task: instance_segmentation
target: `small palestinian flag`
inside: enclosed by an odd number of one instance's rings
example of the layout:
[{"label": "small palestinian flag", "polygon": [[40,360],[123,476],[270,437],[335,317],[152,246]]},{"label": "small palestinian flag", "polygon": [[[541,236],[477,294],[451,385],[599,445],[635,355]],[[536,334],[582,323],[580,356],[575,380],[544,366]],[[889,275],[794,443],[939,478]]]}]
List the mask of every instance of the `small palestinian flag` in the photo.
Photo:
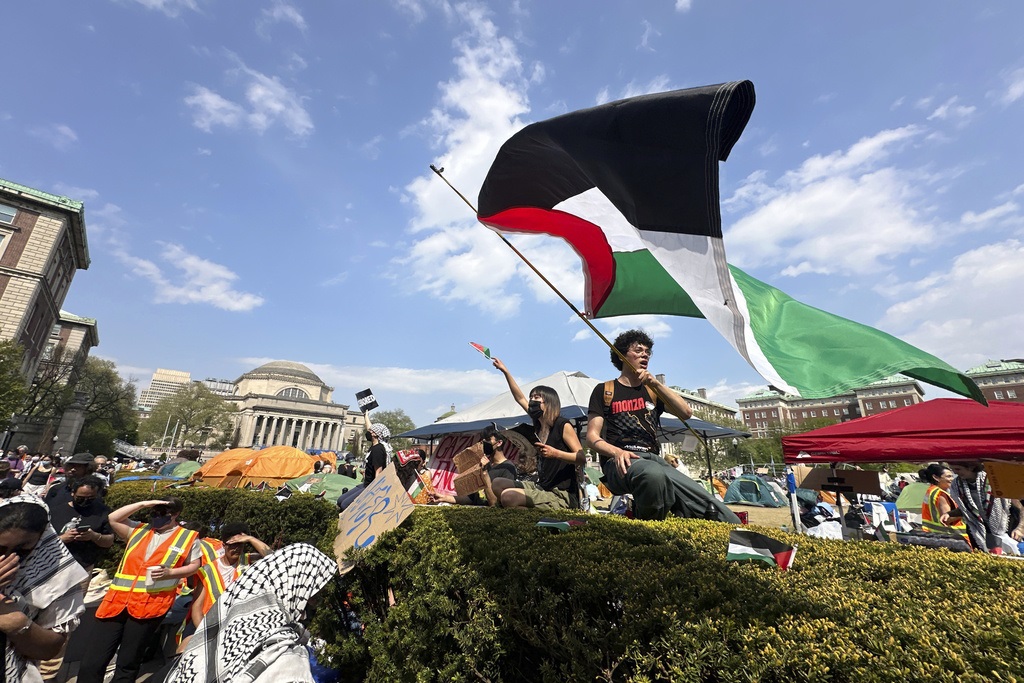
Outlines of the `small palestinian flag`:
[{"label": "small palestinian flag", "polygon": [[472,342],[470,342],[469,345],[479,352],[486,358],[489,360],[492,358],[491,353],[489,348],[483,346],[483,345]]},{"label": "small palestinian flag", "polygon": [[408,488],[407,492],[411,500],[415,503],[418,496],[422,494],[425,489],[425,485],[420,476],[416,476],[414,480]]},{"label": "small palestinian flag", "polygon": [[775,565],[781,570],[786,571],[792,566],[796,553],[797,547],[788,545],[764,535],[743,529],[731,530],[726,558],[727,561],[757,560]]}]

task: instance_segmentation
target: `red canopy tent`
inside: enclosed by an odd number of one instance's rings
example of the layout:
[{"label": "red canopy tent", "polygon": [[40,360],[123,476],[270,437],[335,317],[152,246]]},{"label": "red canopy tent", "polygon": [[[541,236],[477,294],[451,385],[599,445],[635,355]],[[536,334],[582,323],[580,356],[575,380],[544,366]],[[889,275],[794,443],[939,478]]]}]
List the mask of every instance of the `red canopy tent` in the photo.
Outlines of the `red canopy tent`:
[{"label": "red canopy tent", "polygon": [[987,407],[968,399],[935,399],[918,404],[782,438],[785,462],[791,464],[917,461],[998,460],[1024,460],[1024,403],[991,401]]}]

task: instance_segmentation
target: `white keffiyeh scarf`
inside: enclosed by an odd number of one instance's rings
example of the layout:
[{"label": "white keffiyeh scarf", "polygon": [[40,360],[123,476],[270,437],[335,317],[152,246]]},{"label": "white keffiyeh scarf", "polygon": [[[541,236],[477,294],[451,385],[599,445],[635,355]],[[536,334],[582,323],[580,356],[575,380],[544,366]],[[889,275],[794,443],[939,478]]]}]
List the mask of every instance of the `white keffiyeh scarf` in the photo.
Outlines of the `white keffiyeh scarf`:
[{"label": "white keffiyeh scarf", "polygon": [[[56,601],[76,591],[84,594],[83,584],[88,578],[88,574],[74,559],[51,525],[47,524],[37,544],[23,561],[14,580],[7,586],[0,589],[0,593],[16,602],[18,608],[33,620],[44,610]],[[20,683],[25,675],[27,662],[12,646],[7,639],[5,665],[7,683]],[[37,497],[29,494],[23,494],[7,499],[0,499],[0,508],[17,503],[37,504],[49,513],[48,507]]]},{"label": "white keffiyeh scarf", "polygon": [[[300,623],[307,602],[326,585],[337,572],[337,562],[308,544],[299,543],[286,546],[252,566],[236,581],[207,614],[176,665],[166,679],[167,683],[251,683],[273,666],[274,681],[289,683],[312,681],[304,646],[308,635]],[[290,663],[285,668],[280,665],[278,660]]]}]

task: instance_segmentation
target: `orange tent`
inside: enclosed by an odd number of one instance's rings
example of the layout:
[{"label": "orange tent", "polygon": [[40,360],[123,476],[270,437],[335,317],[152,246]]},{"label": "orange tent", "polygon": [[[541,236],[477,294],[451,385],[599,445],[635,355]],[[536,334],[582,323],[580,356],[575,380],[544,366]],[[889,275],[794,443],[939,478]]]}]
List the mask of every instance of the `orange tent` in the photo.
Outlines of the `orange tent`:
[{"label": "orange tent", "polygon": [[318,459],[323,462],[331,465],[335,472],[337,471],[336,463],[337,459],[336,453],[329,451],[325,451],[311,457]]},{"label": "orange tent", "polygon": [[216,456],[202,467],[195,476],[210,485],[219,488],[236,488],[251,483],[256,486],[265,481],[270,486],[279,487],[289,480],[312,473],[315,459],[298,449],[286,446],[276,446],[255,451],[248,449],[232,449]]}]

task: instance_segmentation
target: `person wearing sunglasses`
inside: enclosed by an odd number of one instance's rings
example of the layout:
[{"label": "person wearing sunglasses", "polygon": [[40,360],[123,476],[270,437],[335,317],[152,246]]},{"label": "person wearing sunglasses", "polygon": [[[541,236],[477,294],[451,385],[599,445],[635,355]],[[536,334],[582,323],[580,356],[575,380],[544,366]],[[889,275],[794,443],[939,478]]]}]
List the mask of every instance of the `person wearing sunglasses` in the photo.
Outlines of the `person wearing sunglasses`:
[{"label": "person wearing sunglasses", "polygon": [[[117,659],[112,683],[133,683],[138,675],[145,647],[175,602],[179,581],[195,573],[200,567],[199,533],[182,527],[177,523],[184,507],[178,498],[168,497],[125,505],[109,514],[108,520],[116,535],[126,542],[126,549],[108,590],[98,609],[90,647],[81,661],[78,683],[102,683],[107,666],[116,652]],[[131,521],[130,516],[145,511],[148,523]]]},{"label": "person wearing sunglasses", "polygon": [[104,487],[102,481],[92,475],[75,480],[71,485],[72,496],[70,501],[52,503],[48,501],[52,523],[72,555],[86,570],[91,572],[103,550],[111,547],[114,540],[114,532],[108,521],[110,510],[104,503],[101,496]]}]

